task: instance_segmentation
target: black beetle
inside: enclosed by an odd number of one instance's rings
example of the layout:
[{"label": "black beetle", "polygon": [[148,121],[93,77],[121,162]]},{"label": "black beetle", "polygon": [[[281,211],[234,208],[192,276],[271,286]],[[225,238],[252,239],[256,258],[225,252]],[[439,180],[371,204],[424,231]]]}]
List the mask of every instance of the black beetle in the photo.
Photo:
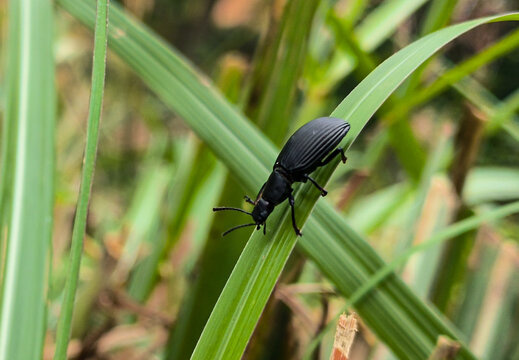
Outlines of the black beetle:
[{"label": "black beetle", "polygon": [[226,207],[215,207],[212,211],[232,210],[239,211],[252,216],[254,223],[239,225],[224,232],[223,236],[236,229],[248,226],[257,226],[258,231],[263,224],[263,230],[266,234],[266,220],[276,206],[288,198],[291,209],[293,227],[297,235],[301,236],[301,232],[296,225],[292,184],[296,182],[305,182],[309,180],[320,190],[323,197],[328,192],[308,175],[313,171],[329,162],[340,153],[343,163],[347,162],[346,157],[342,148],[336,148],[350,129],[350,125],[342,119],[327,117],[322,117],[310,121],[299,129],[290,137],[278,156],[268,179],[260,189],[255,201],[245,196],[246,201],[254,206],[253,212],[248,212],[238,208]]}]

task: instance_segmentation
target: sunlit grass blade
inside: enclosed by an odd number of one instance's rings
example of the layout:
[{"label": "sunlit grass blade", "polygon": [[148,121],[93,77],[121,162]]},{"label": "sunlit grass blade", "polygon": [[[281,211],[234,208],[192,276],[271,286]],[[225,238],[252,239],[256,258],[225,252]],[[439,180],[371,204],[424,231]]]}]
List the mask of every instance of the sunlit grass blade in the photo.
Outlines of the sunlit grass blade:
[{"label": "sunlit grass blade", "polygon": [[66,360],[73,311],[83,247],[83,239],[85,232],[89,201],[94,173],[97,150],[99,128],[102,106],[105,76],[107,44],[108,0],[98,0],[95,33],[91,93],[87,129],[86,142],[81,181],[72,236],[69,266],[70,266],[69,274],[66,282],[56,337],[56,350],[54,356],[55,360]]},{"label": "sunlit grass blade", "polygon": [[8,57],[6,74],[8,78],[5,90],[6,113],[3,119],[2,175],[0,191],[1,219],[2,256],[5,260],[5,267],[2,272],[2,292],[0,316],[0,359],[41,359],[46,326],[46,302],[49,267],[50,244],[52,233],[54,182],[54,135],[55,113],[54,63],[52,51],[53,26],[51,1],[22,0],[9,2]]},{"label": "sunlit grass blade", "polygon": [[[191,68],[180,56],[149,32],[113,7],[111,19],[111,46],[164,101],[175,110],[212,149],[248,191],[255,193],[268,174],[276,155],[276,149],[208,84],[206,79]],[[240,356],[262,308],[295,241],[293,230],[289,221],[278,227],[288,207],[280,206],[269,219],[269,230],[266,238],[259,234],[252,238],[240,261],[220,299],[225,306],[218,305],[213,312],[213,318],[206,327],[207,332],[200,341],[196,356],[210,356],[216,352],[231,357]],[[361,316],[384,342],[401,358],[426,358],[435,346],[437,336],[441,333],[456,337],[451,327],[429,309],[396,276],[390,276],[368,300],[357,306]],[[323,201],[319,201],[299,244],[345,296],[349,295],[384,264],[370,246],[344,222],[343,218]],[[518,20],[519,16],[513,15],[474,20],[439,31],[406,48],[381,66],[354,90],[334,115],[347,118],[352,125],[350,143],[358,134],[376,109],[409,73],[445,43],[476,26],[489,21]],[[91,3],[67,0],[60,0],[60,4],[82,21],[92,26],[93,13]],[[301,224],[314,205],[318,195],[314,189],[303,186],[303,191],[298,193],[298,219]],[[324,183],[333,170],[330,166],[318,173],[320,182]],[[473,358],[464,346],[460,353],[460,358]],[[277,233],[287,236],[282,239],[271,239]],[[247,313],[237,316],[247,307]]]}]

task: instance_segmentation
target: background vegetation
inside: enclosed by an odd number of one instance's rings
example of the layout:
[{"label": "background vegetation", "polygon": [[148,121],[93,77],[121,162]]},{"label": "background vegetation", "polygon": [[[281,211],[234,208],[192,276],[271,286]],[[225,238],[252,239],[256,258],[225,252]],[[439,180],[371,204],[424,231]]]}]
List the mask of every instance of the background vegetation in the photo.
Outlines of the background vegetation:
[{"label": "background vegetation", "polygon": [[[85,177],[96,152],[96,111],[101,105],[103,69],[103,12],[97,14],[96,60],[92,66],[96,2],[88,0],[24,1],[2,3],[3,52],[0,191],[1,263],[0,359],[64,359],[69,331],[66,310],[74,305],[67,356],[74,359],[134,359],[241,358],[254,359],[329,358],[335,320],[342,311],[357,311],[361,325],[350,359],[425,359],[437,356],[439,335],[452,339],[458,358],[519,359],[519,248],[519,116],[519,15],[470,20],[519,10],[515,1],[394,0],[376,1],[276,0],[114,1],[110,4],[106,78],[94,180],[86,223],[81,222],[88,200]],[[242,195],[254,196],[268,174],[279,148],[293,131],[310,119],[331,114],[346,119],[353,127],[343,144],[349,148],[347,165],[332,164],[316,174],[330,192],[323,200],[309,183],[297,189],[298,223],[306,222],[301,239],[294,236],[284,204],[269,219],[267,236],[243,229],[221,238],[222,231],[248,220],[244,215],[211,212],[216,204],[247,208]],[[72,297],[65,294],[65,283],[74,281],[75,256],[82,243],[71,246],[72,232],[79,241],[86,225],[77,292],[69,285]]]}]

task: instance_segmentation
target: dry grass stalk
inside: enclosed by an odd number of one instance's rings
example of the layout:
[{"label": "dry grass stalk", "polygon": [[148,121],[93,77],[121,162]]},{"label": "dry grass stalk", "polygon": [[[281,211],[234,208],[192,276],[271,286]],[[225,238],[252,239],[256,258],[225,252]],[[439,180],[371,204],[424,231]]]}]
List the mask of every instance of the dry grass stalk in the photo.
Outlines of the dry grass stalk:
[{"label": "dry grass stalk", "polygon": [[453,340],[445,336],[439,336],[438,339],[437,344],[434,350],[429,357],[428,360],[449,360],[455,358],[461,346],[459,342]]},{"label": "dry grass stalk", "polygon": [[349,360],[349,353],[355,337],[356,332],[358,331],[357,324],[357,317],[355,313],[350,314],[352,315],[341,314],[337,324],[334,343],[333,350],[330,359],[333,360]]}]

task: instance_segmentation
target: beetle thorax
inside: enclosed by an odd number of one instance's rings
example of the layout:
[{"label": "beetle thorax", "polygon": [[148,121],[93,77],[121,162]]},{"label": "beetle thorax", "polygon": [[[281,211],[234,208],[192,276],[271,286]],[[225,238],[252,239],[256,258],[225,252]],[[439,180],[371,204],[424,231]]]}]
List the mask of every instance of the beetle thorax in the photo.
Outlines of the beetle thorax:
[{"label": "beetle thorax", "polygon": [[272,172],[257,198],[255,206],[252,212],[252,217],[257,224],[263,224],[267,218],[274,209],[275,206],[286,200],[292,191],[291,182],[283,173],[282,169],[276,169]]},{"label": "beetle thorax", "polygon": [[263,191],[260,197],[267,201],[275,206],[287,199],[292,190],[291,186],[292,182],[286,173],[283,168],[275,167],[273,171],[270,175],[266,183]]}]

